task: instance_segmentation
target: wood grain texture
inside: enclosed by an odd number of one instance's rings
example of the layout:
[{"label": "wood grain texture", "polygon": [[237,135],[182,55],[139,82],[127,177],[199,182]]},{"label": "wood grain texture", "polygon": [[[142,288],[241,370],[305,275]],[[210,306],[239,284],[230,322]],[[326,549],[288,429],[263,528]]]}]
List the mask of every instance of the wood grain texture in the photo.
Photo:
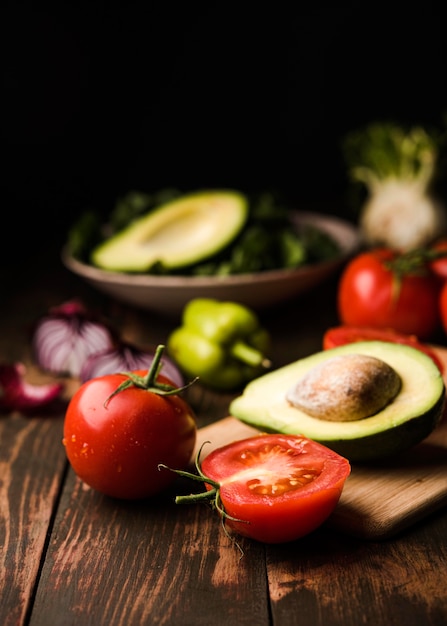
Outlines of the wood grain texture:
[{"label": "wood grain texture", "polygon": [[[314,533],[292,544],[270,546],[239,538],[244,555],[224,533],[214,511],[204,505],[182,506],[174,504],[174,495],[189,492],[192,483],[180,480],[170,491],[146,502],[120,502],[104,497],[83,485],[67,466],[61,441],[63,410],[28,418],[17,414],[0,416],[0,626],[174,626],[247,625],[272,626],[355,626],[366,624],[393,626],[444,626],[447,622],[447,598],[445,594],[447,518],[443,509],[386,540],[361,540],[326,524]],[[37,262],[27,269],[24,280],[13,279],[16,292],[0,310],[0,358],[4,361],[19,359],[29,362],[28,328],[38,315],[72,297],[84,297],[88,306],[107,313],[127,338],[140,344],[164,342],[170,327],[167,321],[136,312],[94,293],[58,266],[52,255],[45,273]],[[275,367],[319,350],[324,329],[336,319],[328,301],[334,301],[335,281],[330,294],[325,290],[310,293],[303,304],[292,303],[267,315],[264,319],[272,330]],[[189,398],[198,414],[199,437],[210,439],[214,422],[227,417],[231,397],[193,386]],[[235,431],[229,420],[218,423],[221,438],[206,447],[252,433],[252,429]],[[35,383],[45,382],[39,371],[29,371]],[[239,422],[236,429],[248,428]]]},{"label": "wood grain texture", "polygon": [[4,626],[14,625],[22,623],[31,601],[53,514],[59,493],[66,465],[65,455],[61,442],[62,425],[60,420],[29,418],[14,415],[0,420],[0,587],[1,591],[0,614],[0,623]]},{"label": "wood grain texture", "polygon": [[444,538],[445,528],[435,520],[431,525],[409,528],[404,536],[393,541],[365,541],[345,535],[327,532],[322,528],[291,546],[285,545],[267,549],[267,567],[272,603],[272,623],[302,626],[355,626],[364,625],[409,626],[443,626],[447,619],[447,598],[445,592],[445,565],[447,557]]},{"label": "wood grain texture", "polygon": [[240,559],[240,552],[222,531],[218,518],[205,506],[182,506],[174,504],[174,497],[182,485],[176,484],[177,490],[146,502],[122,502],[104,497],[85,486],[70,473],[55,523],[55,528],[42,572],[31,622],[32,626],[54,624],[130,626],[134,624],[156,624],[160,626],[178,624],[227,624],[229,620],[238,625],[263,624],[268,611],[267,601],[268,595],[265,567],[255,568],[254,563],[263,561],[264,547],[247,541],[243,543],[244,559]]},{"label": "wood grain texture", "polygon": [[354,465],[339,504],[331,519],[331,524],[335,527],[358,537],[384,539],[393,535],[447,504],[447,423],[445,419],[433,434],[422,443],[390,462],[366,466]]},{"label": "wood grain texture", "polygon": [[[347,481],[339,503],[329,522],[333,528],[364,539],[384,539],[392,536],[436,510],[447,505],[447,417],[445,414],[442,421],[437,428],[425,441],[408,451],[389,461],[365,465],[353,464],[351,474]],[[232,417],[228,417],[199,430],[197,450],[204,441],[210,441],[203,449],[204,456],[213,449],[229,442],[256,434],[257,430]],[[437,352],[441,359],[447,363],[447,350],[438,348]]]}]

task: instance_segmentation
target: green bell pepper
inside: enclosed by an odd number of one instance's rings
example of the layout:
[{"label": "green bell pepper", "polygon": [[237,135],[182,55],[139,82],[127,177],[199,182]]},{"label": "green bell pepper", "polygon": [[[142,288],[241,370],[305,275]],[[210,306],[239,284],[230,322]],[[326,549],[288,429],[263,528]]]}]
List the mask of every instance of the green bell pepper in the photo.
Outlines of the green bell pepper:
[{"label": "green bell pepper", "polygon": [[205,385],[215,389],[232,390],[240,388],[248,382],[263,373],[271,362],[265,357],[270,345],[269,333],[261,327],[257,316],[250,308],[235,302],[225,302],[208,298],[197,298],[190,301],[184,308],[182,319],[182,325],[171,333],[167,342],[168,353],[185,373],[198,378]]}]

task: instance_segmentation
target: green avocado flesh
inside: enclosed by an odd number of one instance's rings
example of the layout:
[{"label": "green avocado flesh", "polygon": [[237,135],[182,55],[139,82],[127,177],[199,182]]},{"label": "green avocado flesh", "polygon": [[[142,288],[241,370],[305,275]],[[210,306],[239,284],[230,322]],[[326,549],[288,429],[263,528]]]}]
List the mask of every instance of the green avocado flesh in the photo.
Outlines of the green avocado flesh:
[{"label": "green avocado flesh", "polygon": [[182,196],[153,210],[146,215],[134,221],[126,228],[101,244],[93,250],[91,260],[94,265],[106,270],[124,272],[145,272],[158,263],[169,269],[184,267],[199,262],[221,251],[239,234],[246,222],[248,215],[248,202],[243,194],[232,191],[204,191]]},{"label": "green avocado flesh", "polygon": [[[267,432],[280,432],[286,434],[301,434],[330,448],[352,461],[366,461],[392,456],[420,442],[432,432],[442,417],[445,395],[445,387],[442,375],[432,359],[417,349],[408,346],[378,341],[367,341],[346,345],[314,354],[271,372],[249,383],[242,394],[230,403],[230,414],[240,420]],[[396,397],[375,415],[353,421],[330,421],[310,416],[286,400],[286,395],[304,375],[327,359],[343,354],[360,354],[375,357],[390,365],[401,378],[401,388]]]}]

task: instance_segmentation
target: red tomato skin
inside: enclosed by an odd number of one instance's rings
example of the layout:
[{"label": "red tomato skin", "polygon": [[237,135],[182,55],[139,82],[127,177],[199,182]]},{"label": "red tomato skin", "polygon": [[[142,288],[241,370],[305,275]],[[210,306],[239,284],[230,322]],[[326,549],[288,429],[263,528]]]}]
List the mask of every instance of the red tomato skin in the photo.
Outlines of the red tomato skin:
[{"label": "red tomato skin", "polygon": [[[229,444],[210,453],[201,464],[202,473],[221,484],[220,495],[226,513],[239,521],[226,519],[226,525],[239,534],[264,543],[272,544],[293,541],[307,535],[323,524],[335,508],[339,500],[346,480],[350,473],[350,465],[347,460],[331,450],[304,437],[291,435],[261,435]],[[282,476],[287,476],[291,468],[317,470],[318,476],[307,484],[274,496],[254,493],[243,478],[243,472],[252,468],[256,469],[252,475],[256,476],[257,458],[262,456],[267,447],[277,451],[271,455],[271,462],[267,462],[268,471],[281,478],[281,467],[285,468]],[[248,458],[253,457],[253,465],[239,461],[241,453],[248,451]],[[242,480],[232,482],[227,479],[240,471]],[[294,459],[291,466],[290,459]]]},{"label": "red tomato skin", "polygon": [[447,239],[441,239],[432,246],[432,250],[439,252],[446,253],[446,256],[431,262],[430,265],[431,271],[442,279],[447,279]]},{"label": "red tomato skin", "polygon": [[[122,499],[140,499],[155,495],[168,487],[176,478],[173,472],[158,470],[158,464],[163,463],[170,467],[186,469],[190,461],[196,441],[196,418],[190,407],[179,395],[163,396],[134,387],[130,387],[111,398],[105,406],[105,401],[125,379],[125,375],[113,374],[89,380],[78,389],[68,405],[64,422],[64,443],[68,459],[76,474],[89,486],[106,495]],[[159,380],[168,382],[166,378],[160,376]],[[140,375],[147,373],[140,371]]]},{"label": "red tomato skin", "polygon": [[447,282],[445,282],[441,290],[439,300],[439,304],[441,320],[442,326],[445,333],[447,334]]},{"label": "red tomato skin", "polygon": [[365,327],[345,326],[331,327],[323,334],[323,350],[330,349],[347,344],[362,341],[382,341],[407,345],[415,348],[423,352],[432,359],[443,374],[444,369],[444,365],[433,350],[428,345],[418,341],[417,337],[413,335],[407,335],[390,330]]},{"label": "red tomato skin", "polygon": [[430,273],[406,275],[396,284],[397,277],[383,264],[395,257],[395,253],[387,249],[377,249],[361,253],[349,262],[342,273],[339,284],[337,305],[340,320],[343,325],[390,329],[404,334],[415,335],[422,340],[427,340],[434,336],[440,325],[438,301],[441,284],[438,278]]}]

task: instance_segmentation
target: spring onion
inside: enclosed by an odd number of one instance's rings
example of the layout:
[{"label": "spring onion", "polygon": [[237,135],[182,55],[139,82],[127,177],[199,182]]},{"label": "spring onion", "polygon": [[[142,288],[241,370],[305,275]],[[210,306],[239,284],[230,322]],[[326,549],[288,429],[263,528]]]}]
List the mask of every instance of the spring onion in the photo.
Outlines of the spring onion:
[{"label": "spring onion", "polygon": [[431,243],[446,232],[446,219],[445,208],[441,200],[434,195],[432,185],[438,163],[439,145],[439,138],[421,127],[414,127],[407,130],[393,123],[373,123],[362,131],[354,131],[345,138],[344,148],[345,156],[352,179],[364,185],[368,195],[361,209],[359,220],[359,228],[367,246],[381,245],[402,251],[421,248]]}]

